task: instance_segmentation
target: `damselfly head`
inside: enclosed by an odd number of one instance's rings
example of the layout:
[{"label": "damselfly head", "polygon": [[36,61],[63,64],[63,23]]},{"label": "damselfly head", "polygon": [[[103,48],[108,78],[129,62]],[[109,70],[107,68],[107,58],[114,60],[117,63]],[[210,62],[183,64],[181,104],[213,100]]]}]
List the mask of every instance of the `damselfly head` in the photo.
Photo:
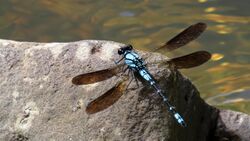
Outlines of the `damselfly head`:
[{"label": "damselfly head", "polygon": [[127,45],[123,47],[118,50],[118,54],[121,55],[125,53],[125,51],[132,50],[133,49],[132,45]]}]

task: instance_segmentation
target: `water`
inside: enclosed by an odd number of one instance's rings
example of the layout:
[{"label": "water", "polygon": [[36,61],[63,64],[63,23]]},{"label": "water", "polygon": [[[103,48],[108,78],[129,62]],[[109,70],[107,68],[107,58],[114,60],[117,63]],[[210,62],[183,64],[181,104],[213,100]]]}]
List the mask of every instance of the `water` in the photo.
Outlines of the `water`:
[{"label": "water", "polygon": [[173,1],[159,0],[152,1],[144,0],[117,1],[117,0],[104,1],[78,0],[73,1],[67,0],[55,1],[51,0],[37,1],[22,1],[10,0],[1,2],[0,11],[0,38],[25,41],[52,42],[57,41],[66,42],[87,39],[110,40],[132,44],[136,49],[149,50],[162,44],[182,30],[192,24],[199,22],[204,22],[208,24],[208,28],[202,36],[185,47],[170,53],[165,53],[170,57],[182,55],[199,50],[206,50],[212,53],[213,57],[211,61],[197,68],[185,70],[181,70],[197,87],[201,93],[201,96],[211,104],[219,107],[232,109],[244,112],[250,114],[250,94],[245,94],[233,93],[236,91],[248,92],[250,88],[250,41],[248,40],[250,37],[250,19],[249,0],[243,0],[239,1],[231,0],[177,0]]}]

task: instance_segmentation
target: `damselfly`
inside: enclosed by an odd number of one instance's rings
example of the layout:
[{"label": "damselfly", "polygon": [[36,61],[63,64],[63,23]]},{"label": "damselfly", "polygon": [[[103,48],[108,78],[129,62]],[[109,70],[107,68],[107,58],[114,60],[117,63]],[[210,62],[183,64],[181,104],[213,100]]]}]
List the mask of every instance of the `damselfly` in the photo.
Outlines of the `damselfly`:
[{"label": "damselfly", "polygon": [[[72,79],[72,83],[78,85],[95,83],[101,81],[108,79],[119,73],[122,73],[123,69],[122,70],[123,64],[117,64],[124,60],[124,65],[128,65],[125,70],[132,72],[132,76],[137,80],[134,74],[139,74],[139,78],[140,77],[149,84],[162,99],[167,106],[169,111],[173,116],[179,124],[185,127],[186,124],[181,116],[170,103],[168,99],[164,94],[164,93],[154,78],[149,72],[144,61],[133,49],[132,45],[126,45],[118,50],[118,54],[124,56],[120,60],[116,62],[117,66],[110,68],[93,72],[82,74],[77,76]],[[115,86],[96,99],[89,103],[86,108],[86,112],[89,114],[93,114],[105,109],[115,103],[122,95],[126,89],[126,84],[129,85],[131,81],[128,84],[127,79],[122,80],[124,81],[119,81]],[[160,52],[166,50],[170,51],[178,48],[185,45],[191,41],[197,38],[206,28],[206,24],[202,23],[199,23],[192,25],[167,42],[162,46],[153,51]],[[206,62],[211,58],[211,54],[206,51],[199,51],[183,56],[161,61],[160,63],[163,65],[167,65],[172,66],[177,69],[190,68],[198,66]]]}]

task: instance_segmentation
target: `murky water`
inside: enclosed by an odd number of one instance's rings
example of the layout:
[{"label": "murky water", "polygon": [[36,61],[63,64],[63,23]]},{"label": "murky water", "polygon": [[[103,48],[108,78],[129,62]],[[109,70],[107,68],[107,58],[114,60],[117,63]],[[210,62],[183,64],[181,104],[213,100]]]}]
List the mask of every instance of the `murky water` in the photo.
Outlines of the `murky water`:
[{"label": "murky water", "polygon": [[[212,53],[213,57],[211,61],[197,68],[185,70],[181,71],[190,78],[200,91],[202,97],[212,104],[245,112],[250,114],[250,94],[248,90],[250,87],[250,40],[250,7],[249,0],[243,0],[239,1],[231,0],[177,0],[173,1],[159,0],[152,1],[146,0],[134,0],[124,1],[112,0],[108,1],[74,0],[62,0],[24,1],[10,0],[1,2],[0,11],[0,38],[18,40],[48,42],[61,41],[65,41],[63,42],[87,39],[110,40],[120,42],[133,44],[136,49],[149,50],[162,44],[169,39],[188,26],[198,22],[204,22],[208,24],[208,28],[204,34],[199,38],[186,46],[173,52],[165,54],[170,57],[182,55],[199,50],[206,50]],[[241,91],[242,93],[236,92],[234,91]]]}]

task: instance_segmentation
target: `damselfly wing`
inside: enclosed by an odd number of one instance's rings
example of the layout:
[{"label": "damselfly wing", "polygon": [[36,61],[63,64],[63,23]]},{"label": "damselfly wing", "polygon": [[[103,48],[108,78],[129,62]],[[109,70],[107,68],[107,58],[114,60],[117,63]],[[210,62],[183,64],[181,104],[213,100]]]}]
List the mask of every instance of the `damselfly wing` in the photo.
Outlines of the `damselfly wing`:
[{"label": "damselfly wing", "polygon": [[[93,114],[100,111],[105,109],[112,105],[123,95],[124,91],[125,85],[127,81],[126,79],[123,79],[123,81],[121,81],[109,90],[94,100],[89,103],[86,108],[86,112],[89,114]],[[117,65],[117,66],[110,68],[93,72],[81,74],[77,76],[76,76],[72,79],[72,83],[76,85],[83,85],[95,83],[97,82],[106,80],[110,78],[119,73],[123,66],[121,65]]]},{"label": "damselfly wing", "polygon": [[161,47],[155,49],[154,51],[159,52],[164,50],[171,51],[183,46],[187,44],[197,38],[203,33],[206,28],[207,27],[205,23],[197,23],[195,24],[190,26],[180,33],[171,39],[162,46],[159,46]]},{"label": "damselfly wing", "polygon": [[128,81],[125,80],[121,81],[112,88],[105,93],[88,104],[86,108],[86,112],[89,114],[93,114],[103,110],[114,104],[123,94],[125,90],[126,84],[126,82]]},{"label": "damselfly wing", "polygon": [[159,64],[161,65],[165,65],[174,66],[174,68],[179,69],[186,69],[199,66],[203,64],[208,61],[211,57],[211,54],[209,52],[205,51],[198,51],[196,52],[190,53],[190,54],[174,58],[172,58],[166,61],[163,61]]},{"label": "damselfly wing", "polygon": [[121,67],[123,66],[119,65],[111,68],[106,69],[93,72],[82,74],[79,75],[74,77],[72,80],[72,83],[76,85],[81,85],[95,83],[97,82],[106,80],[110,78],[119,73],[120,73]]}]

